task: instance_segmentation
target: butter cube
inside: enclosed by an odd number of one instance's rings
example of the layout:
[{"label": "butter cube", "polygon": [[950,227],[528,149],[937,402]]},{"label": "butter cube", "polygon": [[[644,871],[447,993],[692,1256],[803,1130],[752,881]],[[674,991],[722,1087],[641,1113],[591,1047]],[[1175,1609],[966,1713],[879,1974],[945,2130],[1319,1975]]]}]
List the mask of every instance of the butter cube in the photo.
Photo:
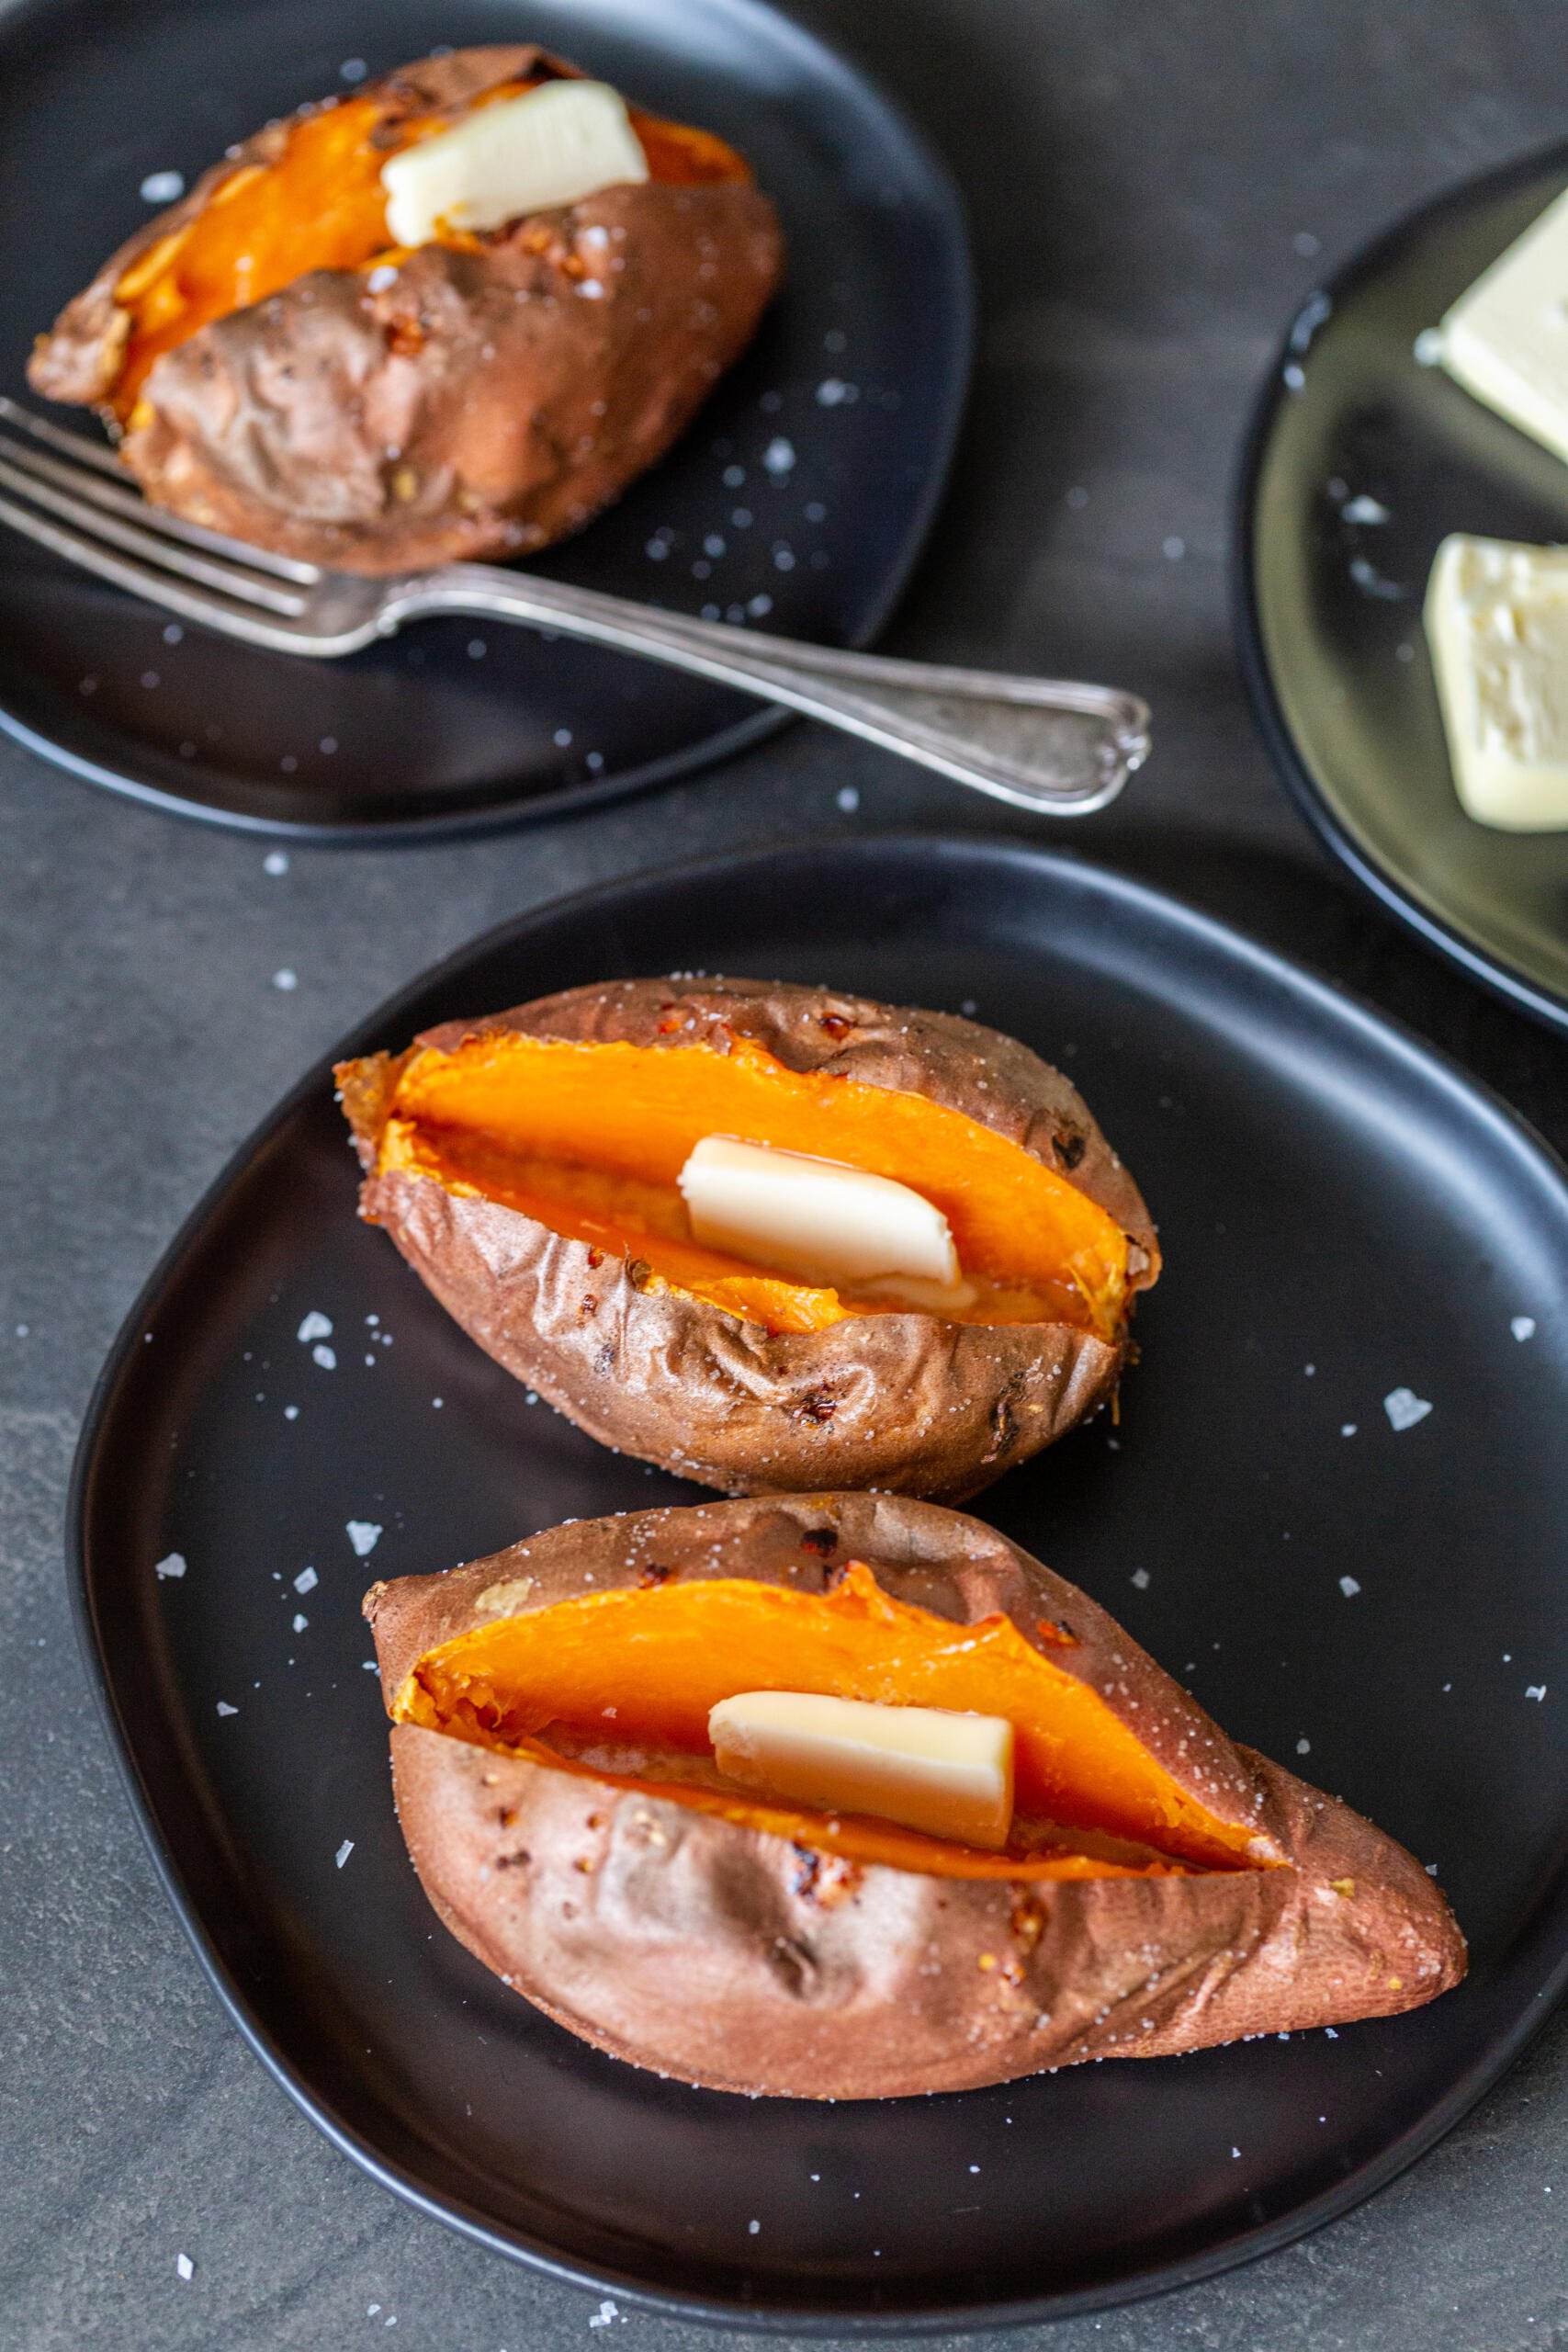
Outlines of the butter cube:
[{"label": "butter cube", "polygon": [[935,1307],[969,1303],[975,1292],[962,1282],[957,1254],[945,1215],[919,1193],[893,1180],[827,1159],[712,1135],[695,1145],[678,1179],[695,1239],[801,1282],[880,1291]]},{"label": "butter cube", "polygon": [[946,1839],[991,1849],[1006,1847],[1013,1808],[1013,1726],[1002,1718],[843,1700],[817,1694],[769,1690],[739,1694],[716,1703],[709,1714],[709,1733],[721,1772],[764,1795],[829,1812],[869,1815]]},{"label": "butter cube", "polygon": [[1469,816],[1501,831],[1527,831],[1568,829],[1568,551],[1455,534],[1444,540],[1434,561],[1426,597],[1425,618],[1458,795]]},{"label": "butter cube", "polygon": [[382,168],[389,235],[397,245],[414,248],[432,241],[442,229],[481,232],[532,212],[572,203],[606,187],[648,180],[649,164],[620,94],[605,84],[564,78],[476,109],[448,130],[392,155]]},{"label": "butter cube", "polygon": [[1443,317],[1439,330],[1441,365],[1469,391],[1561,457],[1568,458],[1568,196],[1555,199],[1459,300]]}]

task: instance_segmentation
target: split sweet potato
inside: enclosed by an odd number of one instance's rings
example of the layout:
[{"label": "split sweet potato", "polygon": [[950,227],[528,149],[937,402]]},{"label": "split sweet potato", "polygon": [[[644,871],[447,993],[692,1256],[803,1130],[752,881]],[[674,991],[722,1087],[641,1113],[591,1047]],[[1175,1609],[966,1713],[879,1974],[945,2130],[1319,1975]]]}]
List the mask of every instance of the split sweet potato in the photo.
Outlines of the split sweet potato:
[{"label": "split sweet potato", "polygon": [[[1090,1600],[978,1521],[898,1496],[820,1493],[638,1513],[559,1527],[459,1571],[378,1585],[367,1597],[390,1718],[396,1801],[412,1857],[436,1911],[457,1936],[522,1996],[613,2055],[715,2088],[809,2098],[899,2097],[974,2086],[1094,2058],[1169,2054],[1247,2036],[1396,2013],[1430,2000],[1463,1975],[1464,1943],[1439,1891],[1411,1855],[1346,1806],[1235,1744]],[[804,1812],[725,1782],[707,1740],[707,1711],[720,1700],[759,1686],[1007,1717],[1016,1731],[1017,1811],[1006,1851],[981,1851],[871,1818]]]},{"label": "split sweet potato", "polygon": [[631,111],[650,175],[480,232],[453,232],[404,250],[390,237],[381,171],[388,158],[460,122],[477,108],[581,71],[533,46],[492,46],[422,60],[351,96],[323,100],[256,132],[116,252],[34,346],[28,380],[51,400],[96,405],[121,435],[120,454],[151,499],[201,525],[325,567],[375,573],[412,571],[457,558],[528,553],[578,528],[664,452],[751,336],[782,273],[782,241],[774,210],[737,153],[714,135]]},{"label": "split sweet potato", "polygon": [[[1018,1043],[969,1021],[788,983],[634,981],[583,987],[494,1017],[432,1031],[400,1056],[378,1055],[338,1068],[342,1096],[366,1172],[360,1203],[457,1320],[497,1360],[602,1441],[730,1492],[855,1484],[962,1499],[1062,1434],[1111,1396],[1126,1357],[1131,1304],[1159,1268],[1155,1232],[1137,1190],[1069,1082]],[[695,1243],[675,1179],[694,1145],[713,1132],[846,1164],[905,1183],[946,1214],[973,1299],[938,1313],[789,1279]]]}]

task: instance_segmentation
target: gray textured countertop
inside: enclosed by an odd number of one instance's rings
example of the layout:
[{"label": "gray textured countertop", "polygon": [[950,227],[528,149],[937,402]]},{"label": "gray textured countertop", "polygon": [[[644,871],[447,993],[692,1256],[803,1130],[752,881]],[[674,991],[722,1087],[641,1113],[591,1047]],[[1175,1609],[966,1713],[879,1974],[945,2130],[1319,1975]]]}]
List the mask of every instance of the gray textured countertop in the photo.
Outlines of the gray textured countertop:
[{"label": "gray textured countertop", "polygon": [[[0,950],[6,994],[0,1172],[11,1215],[0,1283],[0,1622],[4,1627],[0,1991],[6,2082],[0,2111],[0,2344],[27,2352],[110,2346],[337,2347],[395,2333],[406,2352],[549,2352],[589,2337],[598,2299],[522,2272],[403,2208],[322,2141],[240,2043],[159,1894],[93,1711],[67,1620],[59,1535],[73,1441],[94,1373],[142,1278],[225,1157],[303,1067],[398,984],[482,928],[548,895],[711,847],[897,826],[1004,829],[1007,815],[873,752],[799,727],[732,765],[576,824],[419,851],[289,851],[286,873],[263,870],[266,843],[162,818],[108,798],[7,745],[0,749]],[[1315,277],[1399,210],[1450,181],[1568,130],[1568,73],[1560,11],[1524,0],[810,0],[809,19],[886,81],[949,158],[968,199],[983,291],[978,380],[949,500],[890,644],[924,656],[1108,677],[1151,695],[1159,749],[1122,805],[1067,835],[1077,849],[1144,873],[1304,956],[1450,1049],[1555,1138],[1568,1144],[1568,1050],[1461,983],[1331,872],[1278,787],[1245,712],[1229,648],[1224,566],[1228,496],[1243,416],[1275,337]],[[1568,2342],[1568,2019],[1556,2018],[1509,2077],[1434,2154],[1371,2203],[1290,2252],[1170,2298],[1035,2334],[1058,2352],[1112,2346],[1519,2348]],[[715,2339],[628,2307],[625,2338],[658,2352]]]}]

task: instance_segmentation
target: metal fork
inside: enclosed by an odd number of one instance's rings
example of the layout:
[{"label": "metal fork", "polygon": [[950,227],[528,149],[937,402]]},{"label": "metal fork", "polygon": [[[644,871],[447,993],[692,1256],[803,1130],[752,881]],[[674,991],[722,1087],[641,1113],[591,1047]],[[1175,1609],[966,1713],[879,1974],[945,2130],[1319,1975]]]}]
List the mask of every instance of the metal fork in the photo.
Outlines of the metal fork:
[{"label": "metal fork", "polygon": [[1087,814],[1110,803],[1147,754],[1149,710],[1141,698],[1114,689],[893,660],[840,650],[691,617],[514,570],[459,562],[428,572],[377,579],[329,571],[225,537],[146,503],[109,449],[40,419],[0,394],[0,521],[64,558],[188,621],[275,651],[328,659],[350,654],[425,616],[464,614],[558,631],[700,674],[860,736],[1012,806],[1054,815]]}]

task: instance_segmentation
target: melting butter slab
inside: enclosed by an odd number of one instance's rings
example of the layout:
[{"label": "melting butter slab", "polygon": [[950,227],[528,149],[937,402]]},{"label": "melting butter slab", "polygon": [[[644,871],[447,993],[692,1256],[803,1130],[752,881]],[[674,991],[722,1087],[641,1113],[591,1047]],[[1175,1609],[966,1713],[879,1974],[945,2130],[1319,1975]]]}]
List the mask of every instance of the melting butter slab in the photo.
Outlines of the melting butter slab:
[{"label": "melting butter slab", "polygon": [[413,248],[434,240],[442,229],[482,232],[529,213],[577,201],[608,186],[647,181],[649,165],[619,92],[602,83],[564,78],[475,110],[452,128],[390,157],[382,169],[389,233],[395,244]]},{"label": "melting butter slab", "polygon": [[1455,302],[1442,319],[1439,330],[1441,365],[1472,394],[1562,458],[1568,458],[1568,197],[1558,198]]},{"label": "melting butter slab", "polygon": [[1456,534],[1444,540],[1434,561],[1426,600],[1425,619],[1458,795],[1471,818],[1494,828],[1520,831],[1568,829],[1568,551]]},{"label": "melting butter slab", "polygon": [[713,1135],[695,1145],[678,1179],[695,1239],[801,1282],[886,1293],[920,1306],[965,1305],[975,1293],[962,1281],[958,1257],[946,1217],[933,1204],[908,1186],[842,1163]]},{"label": "melting butter slab", "polygon": [[1002,1718],[852,1701],[809,1693],[756,1690],[720,1702],[709,1713],[709,1733],[720,1771],[749,1789],[825,1812],[869,1815],[941,1838],[991,1850],[1006,1847],[1013,1812],[1013,1726]]}]

